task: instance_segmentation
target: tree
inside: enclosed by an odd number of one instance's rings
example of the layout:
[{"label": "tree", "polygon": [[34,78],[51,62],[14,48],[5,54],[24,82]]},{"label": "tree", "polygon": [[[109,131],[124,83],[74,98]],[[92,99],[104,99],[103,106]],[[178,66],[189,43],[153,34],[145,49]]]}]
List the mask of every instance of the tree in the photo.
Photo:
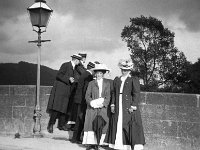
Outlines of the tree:
[{"label": "tree", "polygon": [[198,61],[193,64],[190,65],[190,68],[189,66],[187,72],[189,75],[189,89],[187,89],[187,92],[193,93],[200,94],[200,59],[199,57]]},{"label": "tree", "polygon": [[172,75],[171,73],[173,72],[173,77],[175,77],[174,74],[180,74],[181,71],[178,69],[182,66],[181,62],[186,62],[186,59],[183,53],[178,51],[178,49],[174,47],[174,33],[169,30],[169,29],[164,27],[161,21],[153,17],[148,17],[140,16],[142,17],[130,18],[130,25],[124,27],[121,34],[122,40],[126,42],[128,48],[131,53],[131,57],[135,66],[139,69],[141,78],[144,80],[144,85],[146,88],[146,90],[153,89],[153,87],[157,88],[161,85],[169,83],[170,80],[173,80],[168,76]]}]

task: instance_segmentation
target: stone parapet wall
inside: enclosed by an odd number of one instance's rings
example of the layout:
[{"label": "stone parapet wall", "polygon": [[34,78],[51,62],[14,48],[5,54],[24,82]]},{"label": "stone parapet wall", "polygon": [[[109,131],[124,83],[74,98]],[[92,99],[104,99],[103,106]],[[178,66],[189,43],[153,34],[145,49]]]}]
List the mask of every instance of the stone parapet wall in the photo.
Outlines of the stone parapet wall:
[{"label": "stone parapet wall", "polygon": [[[142,117],[146,140],[146,149],[151,150],[199,150],[200,148],[200,95],[193,94],[171,93],[164,93],[142,92],[141,95],[141,101],[140,106]],[[17,132],[26,135],[32,134],[34,124],[33,119],[36,97],[36,90],[35,86],[9,85],[11,86],[0,86],[0,135],[7,135],[14,134]],[[53,87],[47,86],[41,86],[40,99],[41,110],[42,114],[41,123],[42,130],[46,130],[47,125],[49,117],[46,112],[46,108],[51,89]]]}]

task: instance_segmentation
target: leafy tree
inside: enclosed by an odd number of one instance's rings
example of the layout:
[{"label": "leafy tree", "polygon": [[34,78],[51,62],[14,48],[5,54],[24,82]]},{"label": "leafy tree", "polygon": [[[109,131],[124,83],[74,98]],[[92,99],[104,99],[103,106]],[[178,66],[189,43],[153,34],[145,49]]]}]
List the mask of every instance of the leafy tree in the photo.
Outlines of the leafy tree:
[{"label": "leafy tree", "polygon": [[124,27],[121,34],[122,40],[126,42],[128,48],[131,52],[131,57],[135,66],[139,69],[141,78],[144,80],[144,84],[145,90],[157,90],[158,87],[165,84],[169,84],[176,81],[178,77],[182,72],[183,65],[187,62],[185,57],[183,53],[178,51],[178,49],[174,47],[174,33],[169,30],[169,29],[164,27],[161,21],[153,17],[148,17],[140,16],[142,17],[130,18],[130,25]]},{"label": "leafy tree", "polygon": [[186,91],[192,93],[196,93],[200,94],[200,59],[199,57],[198,61],[193,64],[191,64],[188,68],[187,72],[189,75],[189,79],[188,84],[189,82],[189,88],[185,89],[188,90]]}]

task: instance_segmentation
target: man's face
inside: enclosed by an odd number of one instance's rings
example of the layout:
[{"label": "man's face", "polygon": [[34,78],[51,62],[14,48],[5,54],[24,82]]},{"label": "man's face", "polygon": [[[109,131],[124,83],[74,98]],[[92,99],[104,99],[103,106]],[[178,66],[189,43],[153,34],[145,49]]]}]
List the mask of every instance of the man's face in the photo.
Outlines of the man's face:
[{"label": "man's face", "polygon": [[80,60],[76,59],[75,58],[75,63],[77,66],[80,62]]},{"label": "man's face", "polygon": [[84,64],[86,60],[87,59],[83,57],[81,61],[82,61]]}]

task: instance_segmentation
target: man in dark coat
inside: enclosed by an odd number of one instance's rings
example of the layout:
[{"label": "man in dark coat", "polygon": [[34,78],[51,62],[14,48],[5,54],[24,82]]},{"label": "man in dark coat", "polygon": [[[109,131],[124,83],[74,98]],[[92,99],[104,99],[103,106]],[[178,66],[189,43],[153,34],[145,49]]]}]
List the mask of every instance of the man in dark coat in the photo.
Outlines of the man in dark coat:
[{"label": "man in dark coat", "polygon": [[75,124],[73,136],[71,142],[74,143],[81,143],[81,134],[83,130],[84,124],[85,116],[87,105],[85,99],[85,95],[89,82],[93,80],[93,71],[91,69],[95,67],[95,63],[89,62],[87,66],[87,71],[83,73],[80,77],[78,81],[78,84],[76,92],[74,99],[74,103],[76,104],[77,109],[77,113],[76,124]]},{"label": "man in dark coat", "polygon": [[71,94],[69,106],[71,106],[68,109],[67,115],[70,117],[68,117],[68,121],[66,125],[66,126],[68,130],[74,130],[75,123],[76,121],[77,113],[78,109],[76,103],[74,101],[75,98],[74,97],[76,93],[76,90],[78,85],[78,81],[81,75],[85,72],[86,72],[86,69],[84,65],[86,60],[87,54],[85,53],[81,53],[77,54],[79,55],[83,58],[80,61],[80,62],[76,67],[74,74],[75,81],[72,88],[72,92]]},{"label": "man in dark coat", "polygon": [[60,68],[56,76],[56,80],[52,89],[47,107],[47,113],[49,113],[50,117],[47,129],[49,133],[53,133],[53,126],[55,123],[57,118],[58,120],[58,128],[61,130],[65,130],[66,115],[69,101],[71,94],[72,87],[75,81],[74,77],[75,67],[75,66],[79,64],[82,58],[80,55],[76,54],[75,54],[71,56],[72,58],[73,59],[69,62],[63,63]]}]

